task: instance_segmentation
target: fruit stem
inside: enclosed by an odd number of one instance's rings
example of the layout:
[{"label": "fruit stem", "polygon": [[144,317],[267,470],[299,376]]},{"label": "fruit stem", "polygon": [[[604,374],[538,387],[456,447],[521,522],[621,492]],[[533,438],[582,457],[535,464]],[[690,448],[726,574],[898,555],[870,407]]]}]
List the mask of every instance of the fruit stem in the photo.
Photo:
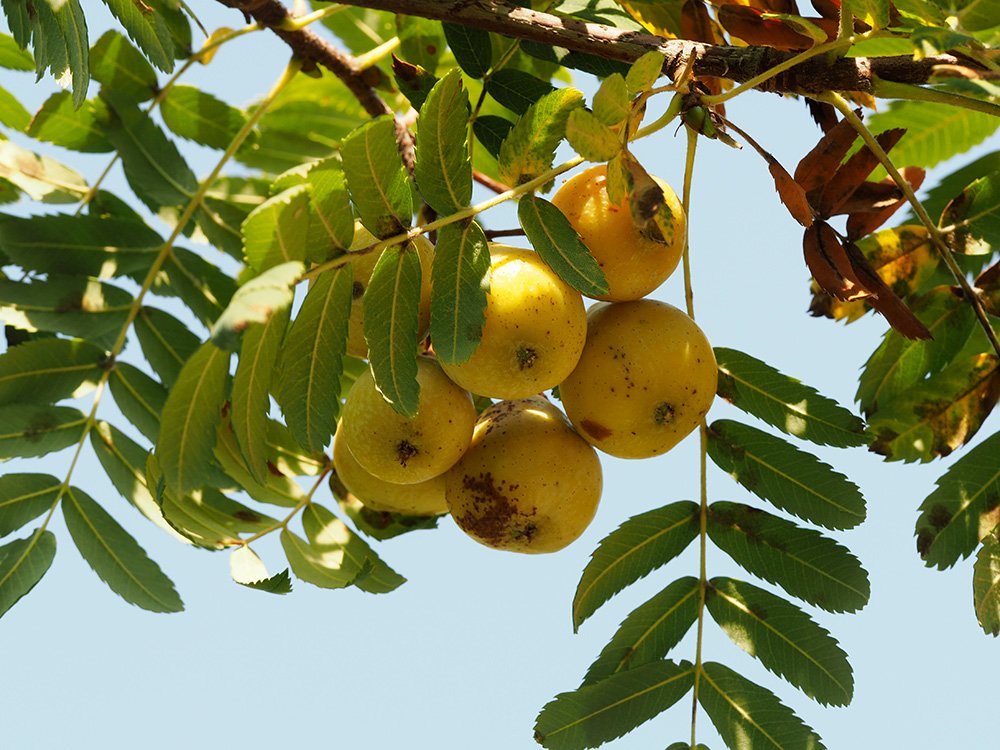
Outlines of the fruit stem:
[{"label": "fruit stem", "polygon": [[[695,750],[697,742],[696,735],[700,679],[702,672],[702,658],[705,608],[707,584],[707,444],[708,435],[706,419],[702,419],[699,426],[700,445],[699,450],[700,493],[699,514],[699,595],[696,644],[691,716],[691,750]],[[682,257],[686,307],[689,317],[694,318],[694,300],[691,271],[689,236],[691,197],[691,190],[698,135],[697,131],[686,127],[687,146],[682,197],[682,203],[686,217],[684,247]]]}]

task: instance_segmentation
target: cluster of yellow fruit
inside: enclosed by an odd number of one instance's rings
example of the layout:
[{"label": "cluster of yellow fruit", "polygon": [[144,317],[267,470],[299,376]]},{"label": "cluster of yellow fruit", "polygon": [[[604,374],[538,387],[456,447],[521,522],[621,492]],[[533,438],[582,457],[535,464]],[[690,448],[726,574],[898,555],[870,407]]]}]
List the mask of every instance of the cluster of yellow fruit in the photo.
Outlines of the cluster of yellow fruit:
[{"label": "cluster of yellow fruit", "polygon": [[[378,391],[368,370],[349,391],[334,442],[334,467],[345,486],[371,509],[422,515],[450,512],[459,528],[490,547],[523,552],[557,551],[579,537],[594,517],[602,488],[601,464],[594,448],[624,458],[648,458],[668,451],[700,423],[716,393],[717,366],[711,346],[692,319],[672,305],[642,298],[661,284],[677,267],[685,239],[685,216],[671,188],[660,181],[673,222],[671,236],[652,239],[637,231],[627,204],[612,205],[605,188],[605,168],[598,165],[568,180],[553,198],[603,269],[610,291],[586,312],[582,296],[565,283],[532,251],[492,244],[490,285],[481,342],[470,359],[456,366],[422,355],[417,363],[421,402],[416,416],[409,419],[395,412]],[[362,358],[365,354],[359,303],[352,315],[349,353]],[[418,245],[425,279],[429,279],[432,248],[428,241]],[[499,400],[477,415],[470,393]],[[539,393],[557,386],[565,413]],[[357,299],[363,294],[366,269],[355,266]],[[357,248],[375,241],[370,235],[355,240]]]}]

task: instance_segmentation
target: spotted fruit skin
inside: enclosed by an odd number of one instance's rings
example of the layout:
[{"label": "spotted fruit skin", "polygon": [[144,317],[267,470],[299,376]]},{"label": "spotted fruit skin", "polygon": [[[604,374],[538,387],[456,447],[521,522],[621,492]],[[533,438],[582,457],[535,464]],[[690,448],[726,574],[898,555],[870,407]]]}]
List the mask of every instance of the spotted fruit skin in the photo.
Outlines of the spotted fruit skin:
[{"label": "spotted fruit skin", "polygon": [[[362,359],[368,359],[368,347],[364,332],[363,296],[366,291],[376,264],[380,256],[380,252],[371,252],[360,256],[351,264],[353,275],[353,297],[348,327],[347,354]],[[419,335],[422,339],[427,333],[430,317],[431,279],[431,271],[434,249],[432,243],[421,234],[412,241],[420,259],[421,271],[421,291],[419,313]],[[378,239],[357,222],[354,240],[348,252],[361,250],[374,244]]]},{"label": "spotted fruit skin", "polygon": [[676,269],[682,254],[686,231],[686,218],[681,204],[671,187],[659,178],[653,178],[663,190],[667,207],[674,221],[670,235],[663,243],[642,235],[633,222],[627,199],[618,205],[612,204],[606,190],[606,165],[601,164],[580,172],[563,184],[551,200],[567,217],[602,269],[608,282],[609,291],[603,295],[594,295],[595,299],[614,301],[636,300],[644,297],[661,285]]},{"label": "spotted fruit skin", "polygon": [[347,446],[362,467],[377,478],[398,484],[412,484],[425,481],[446,472],[461,457],[469,445],[476,420],[476,411],[469,394],[450,380],[435,361],[427,357],[419,357],[417,379],[420,389],[418,412],[411,419],[396,412],[377,389],[369,368],[353,384],[346,398],[342,413],[344,438]]},{"label": "spotted fruit skin", "polygon": [[548,553],[564,548],[582,534],[594,517],[602,492],[602,472],[597,452],[574,431],[560,410],[541,396],[531,398],[501,401],[486,409],[477,423],[470,448],[459,462],[446,474],[446,499],[453,518],[461,529],[478,542],[496,549],[526,553]]},{"label": "spotted fruit skin", "polygon": [[582,350],[586,333],[586,313],[582,296],[557,276],[533,251],[491,243],[490,287],[481,341],[472,356],[464,364],[442,364],[449,377],[464,388],[479,395],[501,399],[522,398],[537,394],[558,384],[572,371]]},{"label": "spotted fruit skin", "polygon": [[367,507],[373,510],[417,516],[428,516],[442,514],[448,511],[445,499],[445,482],[443,474],[418,483],[402,485],[383,481],[364,469],[350,451],[339,427],[333,445],[333,461],[336,474],[347,489]]},{"label": "spotted fruit skin", "polygon": [[717,365],[712,347],[702,331],[684,312],[664,302],[648,299],[629,302],[597,304],[589,311],[587,342],[577,366],[559,388],[563,407],[575,427],[586,440],[603,452],[623,458],[647,458],[665,453],[695,429],[710,408],[717,389]]}]

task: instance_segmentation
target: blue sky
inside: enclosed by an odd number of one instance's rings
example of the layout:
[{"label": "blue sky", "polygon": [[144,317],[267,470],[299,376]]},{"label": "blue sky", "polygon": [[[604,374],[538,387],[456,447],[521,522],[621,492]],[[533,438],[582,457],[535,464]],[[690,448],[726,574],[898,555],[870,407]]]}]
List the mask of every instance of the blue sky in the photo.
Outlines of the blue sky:
[{"label": "blue sky", "polygon": [[[226,555],[185,548],[139,517],[111,488],[92,459],[78,468],[78,481],[128,528],[177,585],[187,609],[176,615],[153,615],[123,603],[96,578],[76,552],[60,519],[54,525],[60,547],[54,565],[36,589],[0,621],[0,745],[11,750],[208,747],[223,744],[245,748],[308,747],[517,750],[532,747],[533,718],[554,694],[573,688],[626,614],[676,577],[698,574],[695,548],[612,600],[573,635],[569,608],[579,574],[599,540],[631,515],[671,502],[698,498],[697,439],[692,436],[670,454],[642,462],[602,457],[606,487],[596,520],[581,539],[559,554],[531,557],[494,552],[470,541],[446,518],[437,531],[415,533],[379,545],[380,554],[410,581],[391,595],[374,596],[355,590],[325,591],[297,581],[293,594],[280,598],[232,584]],[[772,689],[822,735],[828,748],[995,748],[997,643],[983,635],[973,619],[970,563],[942,574],[925,568],[916,555],[912,533],[917,508],[949,461],[923,466],[887,464],[863,450],[809,448],[860,485],[868,501],[869,520],[858,529],[834,535],[860,558],[872,577],[872,601],[860,614],[834,616],[806,607],[841,643],[855,668],[855,700],[848,708],[822,708],[765,671],[708,622],[704,658],[722,661]],[[807,316],[808,276],[801,254],[801,230],[780,206],[764,162],[749,148],[736,152],[716,141],[699,146],[690,224],[697,321],[714,345],[744,350],[850,406],[860,367],[878,342],[886,324],[872,317],[847,327]],[[265,93],[285,64],[284,48],[268,35],[256,34],[225,47],[208,70],[197,68],[187,81],[242,105]],[[820,137],[801,102],[753,92],[728,105],[730,117],[790,168]],[[648,750],[690,737],[688,698],[609,748]],[[680,191],[685,142],[669,128],[641,145],[639,159]],[[55,88],[49,78],[32,91],[32,76],[5,71],[3,84],[38,104]],[[724,474],[712,469],[708,487],[711,500],[754,501]],[[207,26],[239,27],[241,15],[210,3],[196,3]],[[682,308],[683,288],[679,272],[653,295]],[[709,550],[708,575],[742,575],[721,553]],[[108,158],[63,156],[92,180]],[[207,150],[184,146],[196,173],[206,174],[215,160]],[[275,539],[256,547],[273,572],[285,566]],[[513,211],[506,206],[485,216],[493,229],[515,226]],[[713,748],[723,747],[704,713],[699,718],[699,739]],[[108,25],[96,4],[88,4],[93,39]],[[691,634],[671,655],[693,659]],[[45,458],[46,470],[58,473],[67,461],[63,456]],[[709,418],[742,417],[718,402]],[[995,413],[981,431],[988,435],[1000,427]],[[977,152],[1000,146],[997,137]],[[126,191],[117,172],[112,186]]]}]

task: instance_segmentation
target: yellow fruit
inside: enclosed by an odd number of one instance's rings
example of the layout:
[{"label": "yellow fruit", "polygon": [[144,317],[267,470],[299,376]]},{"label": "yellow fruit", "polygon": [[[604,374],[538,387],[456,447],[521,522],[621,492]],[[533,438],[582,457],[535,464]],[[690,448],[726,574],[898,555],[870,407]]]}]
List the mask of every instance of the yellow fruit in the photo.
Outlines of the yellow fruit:
[{"label": "yellow fruit", "polygon": [[449,377],[464,388],[476,394],[500,399],[523,398],[555,386],[571,372],[582,350],[586,332],[586,313],[581,295],[564,282],[532,251],[495,244],[490,244],[491,264],[490,286],[481,341],[470,359],[460,364],[441,364]]},{"label": "yellow fruit", "polygon": [[426,357],[419,357],[417,378],[420,388],[418,413],[411,419],[396,412],[378,391],[370,370],[366,369],[353,385],[346,398],[342,413],[344,438],[350,451],[365,470],[382,480],[399,484],[413,484],[425,481],[445,472],[459,459],[468,447],[477,416],[470,395],[450,380],[435,361]]},{"label": "yellow fruit", "polygon": [[602,300],[623,301],[640,299],[659,287],[674,271],[681,257],[685,238],[685,215],[680,202],[671,187],[658,178],[653,178],[663,190],[668,210],[673,218],[672,233],[662,242],[644,236],[634,224],[627,200],[618,205],[612,204],[605,188],[607,167],[602,164],[583,171],[565,182],[551,200],[566,216],[604,272],[609,288],[608,294],[595,297]]},{"label": "yellow fruit", "polygon": [[[380,252],[370,252],[358,257],[351,265],[353,272],[353,298],[348,328],[347,353],[352,356],[363,359],[368,358],[368,347],[364,334],[363,296],[367,288],[375,266],[380,256]],[[421,235],[413,240],[421,264],[421,290],[419,328],[421,339],[426,335],[430,317],[431,270],[433,256],[433,246],[425,236]],[[349,251],[361,250],[377,242],[377,238],[360,224],[356,223],[355,237]]]},{"label": "yellow fruit", "polygon": [[367,507],[373,510],[421,516],[442,514],[448,512],[445,496],[445,475],[439,475],[423,482],[404,485],[387,482],[376,477],[362,467],[354,457],[343,438],[343,434],[339,429],[334,437],[333,450],[333,461],[336,474],[347,489]]},{"label": "yellow fruit", "polygon": [[460,528],[482,544],[498,549],[529,553],[552,552],[563,548],[579,537],[594,517],[602,489],[602,473],[598,455],[572,428],[558,408],[543,398],[537,397],[496,403],[484,411],[477,422],[471,446],[464,456],[446,475],[446,498],[453,517]]},{"label": "yellow fruit", "polygon": [[559,387],[563,407],[573,424],[586,440],[604,452],[624,458],[646,458],[666,452],[692,431],[700,422],[713,402],[717,387],[717,365],[711,345],[693,320],[680,310],[666,303],[653,300],[597,304],[588,312],[587,344],[575,370]]}]

